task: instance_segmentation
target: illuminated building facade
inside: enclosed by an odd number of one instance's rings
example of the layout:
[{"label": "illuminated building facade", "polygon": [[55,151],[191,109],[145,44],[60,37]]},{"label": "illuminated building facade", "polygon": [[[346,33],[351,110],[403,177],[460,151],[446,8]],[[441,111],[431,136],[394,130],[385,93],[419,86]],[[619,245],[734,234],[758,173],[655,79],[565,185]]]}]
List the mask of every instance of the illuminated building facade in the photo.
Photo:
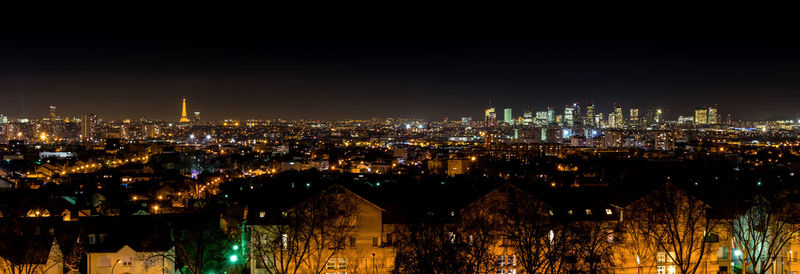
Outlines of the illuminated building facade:
[{"label": "illuminated building facade", "polygon": [[514,125],[514,120],[511,108],[505,108],[504,111],[504,123],[508,124],[509,125]]},{"label": "illuminated building facade", "polygon": [[586,114],[584,118],[584,124],[587,126],[595,126],[596,124],[595,118],[596,114],[596,112],[595,107],[593,103],[591,103],[586,106]]},{"label": "illuminated building facade", "polygon": [[629,121],[631,125],[635,126],[639,125],[640,120],[639,117],[639,109],[637,108],[630,108],[629,111]]}]

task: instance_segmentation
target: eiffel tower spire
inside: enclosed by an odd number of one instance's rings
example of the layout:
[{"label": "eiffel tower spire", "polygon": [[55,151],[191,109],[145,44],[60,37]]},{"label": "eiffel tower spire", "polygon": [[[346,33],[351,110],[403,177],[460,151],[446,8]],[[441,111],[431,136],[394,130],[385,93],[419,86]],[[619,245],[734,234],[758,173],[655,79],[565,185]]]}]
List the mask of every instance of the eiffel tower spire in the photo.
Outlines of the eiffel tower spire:
[{"label": "eiffel tower spire", "polygon": [[184,97],[182,101],[182,106],[181,117],[179,122],[182,123],[188,123],[189,121],[186,111],[186,101]]}]

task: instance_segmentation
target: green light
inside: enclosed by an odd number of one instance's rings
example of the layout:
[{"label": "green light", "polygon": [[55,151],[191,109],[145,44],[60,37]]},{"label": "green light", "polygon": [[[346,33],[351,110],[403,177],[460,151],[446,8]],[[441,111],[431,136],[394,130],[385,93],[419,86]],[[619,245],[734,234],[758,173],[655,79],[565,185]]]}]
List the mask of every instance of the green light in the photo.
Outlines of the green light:
[{"label": "green light", "polygon": [[310,183],[306,183],[306,187],[309,188],[310,188],[311,184]]},{"label": "green light", "polygon": [[232,249],[233,247],[233,250],[238,250],[239,248],[239,246],[237,245],[233,245]]},{"label": "green light", "polygon": [[761,186],[762,184],[761,180],[760,182],[759,180],[757,183],[758,186]]},{"label": "green light", "polygon": [[236,262],[238,259],[239,258],[235,255],[231,255],[229,259],[231,262]]},{"label": "green light", "polygon": [[378,183],[377,181],[376,186],[380,187],[381,183],[379,181]]},{"label": "green light", "polygon": [[446,183],[443,181],[442,180],[441,185],[444,185]]}]

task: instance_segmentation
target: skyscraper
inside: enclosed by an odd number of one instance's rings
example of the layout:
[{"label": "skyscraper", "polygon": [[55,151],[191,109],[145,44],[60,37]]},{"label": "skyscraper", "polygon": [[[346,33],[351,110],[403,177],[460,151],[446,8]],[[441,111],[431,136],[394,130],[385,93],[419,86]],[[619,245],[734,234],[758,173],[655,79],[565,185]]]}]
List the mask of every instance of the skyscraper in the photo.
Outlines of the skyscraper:
[{"label": "skyscraper", "polygon": [[596,113],[595,112],[595,107],[593,103],[589,103],[586,107],[586,115],[584,118],[584,124],[587,126],[594,126],[596,125],[595,118]]},{"label": "skyscraper", "polygon": [[609,115],[609,127],[614,128],[620,128],[624,126],[624,122],[623,117],[622,108],[619,104],[615,103],[612,106],[612,111]]},{"label": "skyscraper", "polygon": [[544,126],[548,124],[548,111],[538,111],[536,112],[535,125],[538,126]]},{"label": "skyscraper", "polygon": [[513,125],[514,124],[514,120],[512,114],[512,109],[510,108],[505,108],[504,111],[504,122],[509,125]]},{"label": "skyscraper", "polygon": [[532,107],[526,107],[523,113],[523,125],[528,126],[534,123],[533,114],[533,110],[530,108]]},{"label": "skyscraper", "polygon": [[97,119],[96,115],[92,114],[88,114],[83,116],[80,124],[81,128],[81,140],[86,141],[86,140],[90,140],[94,138],[95,131],[95,127]]},{"label": "skyscraper", "polygon": [[495,108],[491,106],[485,110],[485,122],[488,124],[492,124],[496,122],[496,115]]},{"label": "skyscraper", "polygon": [[189,121],[186,110],[186,101],[184,97],[182,101],[182,106],[181,117],[179,121],[181,123],[188,123]]},{"label": "skyscraper", "polygon": [[574,114],[575,109],[573,104],[573,106],[566,106],[564,112],[564,125],[569,126],[570,126],[574,125],[575,119],[576,118]]},{"label": "skyscraper", "polygon": [[712,125],[719,124],[718,113],[716,106],[713,107],[709,107],[708,110],[708,116],[707,118],[708,124]]},{"label": "skyscraper", "polygon": [[633,107],[629,109],[629,119],[630,125],[636,126],[639,125],[639,109],[634,107]]},{"label": "skyscraper", "polygon": [[708,124],[708,111],[709,110],[704,107],[697,107],[694,114],[695,118],[694,120],[695,124],[700,125],[704,125]]},{"label": "skyscraper", "polygon": [[695,124],[700,125],[713,125],[719,123],[718,113],[717,109],[714,105],[713,107],[697,107],[695,110]]}]

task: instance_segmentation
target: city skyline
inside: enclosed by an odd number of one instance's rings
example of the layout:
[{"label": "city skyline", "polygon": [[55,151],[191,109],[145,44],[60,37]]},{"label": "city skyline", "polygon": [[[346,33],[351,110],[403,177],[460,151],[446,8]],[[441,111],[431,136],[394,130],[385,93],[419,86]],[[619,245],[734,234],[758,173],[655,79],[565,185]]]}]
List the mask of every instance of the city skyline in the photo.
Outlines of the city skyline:
[{"label": "city skyline", "polygon": [[[554,110],[556,115],[563,116],[568,109],[577,107],[579,111],[587,106],[593,106],[592,115],[611,114],[616,107],[623,110],[625,120],[631,118],[631,110],[636,112],[635,120],[640,117],[639,112],[649,109],[658,110],[663,119],[669,121],[679,121],[684,117],[692,117],[696,115],[697,109],[708,108],[714,108],[717,116],[721,119],[727,119],[730,114],[733,121],[764,121],[799,120],[798,114],[792,115],[773,116],[766,119],[756,120],[739,119],[735,113],[722,111],[717,113],[720,107],[716,104],[699,105],[691,107],[680,107],[688,109],[680,112],[674,112],[669,108],[665,108],[657,105],[645,106],[639,106],[635,105],[625,106],[615,102],[605,108],[593,103],[583,104],[579,102],[566,103],[562,106],[527,106],[520,108],[514,108],[506,106],[501,107],[490,102],[478,111],[474,111],[468,115],[444,117],[435,119],[416,117],[412,115],[404,116],[397,116],[345,118],[334,119],[330,118],[308,118],[288,119],[284,117],[266,117],[257,114],[247,117],[226,117],[219,119],[203,119],[207,121],[240,120],[270,120],[274,119],[295,120],[318,120],[322,121],[377,119],[395,118],[408,119],[417,119],[431,121],[446,119],[452,121],[467,118],[479,118],[483,117],[480,111],[488,111],[485,107],[496,108],[498,121],[508,123],[509,118],[514,120],[526,118],[525,113],[527,111],[534,115],[538,112],[542,112],[550,109]],[[100,115],[98,118],[114,121],[143,119],[159,121],[170,121],[174,120],[180,123],[190,123],[187,113],[193,113],[193,120],[199,120],[202,112],[195,110],[187,111],[187,98],[181,98],[180,114],[176,116],[163,118],[159,117],[150,117],[143,115],[136,117],[110,118],[104,117],[102,113],[63,114],[56,111],[58,107],[54,105],[49,105],[46,110],[38,116],[11,116],[4,113],[0,113],[5,122],[23,121],[47,118],[52,119],[79,118],[86,115]],[[585,119],[588,113],[580,113],[580,119]]]},{"label": "city skyline", "polygon": [[427,32],[385,32],[355,31],[339,37],[313,32],[303,35],[278,32],[269,37],[253,37],[248,31],[235,32],[168,29],[162,32],[108,31],[8,31],[0,52],[0,89],[6,97],[0,103],[0,112],[8,116],[30,118],[41,117],[48,106],[56,105],[61,113],[80,115],[94,112],[110,119],[174,119],[174,98],[190,98],[188,112],[200,111],[206,119],[363,119],[375,117],[409,117],[433,120],[474,116],[492,99],[499,108],[556,107],[576,101],[584,104],[591,101],[602,109],[616,102],[624,106],[656,106],[668,111],[667,118],[691,112],[695,106],[718,104],[723,113],[733,113],[738,120],[761,120],[776,117],[793,118],[799,111],[793,102],[800,100],[794,66],[800,64],[796,41],[773,33],[733,32],[669,32],[665,33],[582,31],[546,32],[537,31],[496,33],[431,30]]}]

